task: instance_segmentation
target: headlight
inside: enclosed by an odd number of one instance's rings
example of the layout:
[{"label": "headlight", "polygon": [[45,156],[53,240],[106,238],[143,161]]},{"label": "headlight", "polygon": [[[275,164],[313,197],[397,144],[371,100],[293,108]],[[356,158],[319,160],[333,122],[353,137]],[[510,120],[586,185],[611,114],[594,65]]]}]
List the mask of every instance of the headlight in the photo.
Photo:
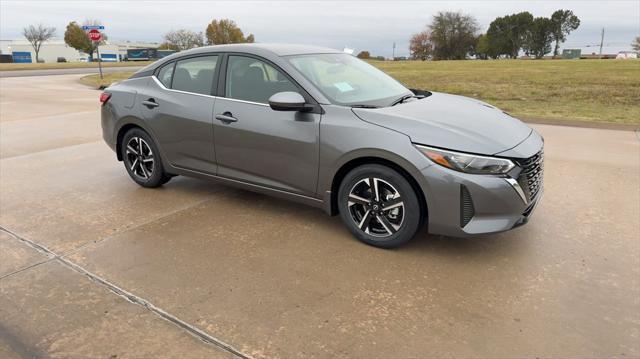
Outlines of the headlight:
[{"label": "headlight", "polygon": [[507,159],[488,157],[432,148],[420,145],[415,145],[421,152],[434,162],[450,169],[462,172],[474,174],[505,174],[515,167],[514,163]]}]

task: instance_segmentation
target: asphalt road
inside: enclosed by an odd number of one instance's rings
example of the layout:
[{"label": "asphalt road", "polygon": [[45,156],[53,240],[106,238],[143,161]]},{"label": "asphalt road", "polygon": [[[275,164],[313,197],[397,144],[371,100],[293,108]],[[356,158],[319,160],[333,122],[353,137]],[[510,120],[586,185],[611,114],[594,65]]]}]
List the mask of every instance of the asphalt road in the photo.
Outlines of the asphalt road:
[{"label": "asphalt road", "polygon": [[443,358],[640,358],[640,140],[634,132],[541,125],[533,125],[546,139],[546,193],[531,222],[515,231],[468,240],[422,234],[407,246],[397,250],[380,250],[356,242],[336,217],[329,217],[317,209],[179,176],[160,189],[144,189],[135,185],[100,138],[98,93],[76,83],[77,75],[2,79],[0,85],[0,357],[198,357]]},{"label": "asphalt road", "polygon": [[[45,76],[56,75],[83,74],[99,74],[99,68],[66,68],[64,69],[55,69],[33,70],[22,70],[0,71],[0,78],[13,77]],[[103,67],[103,73],[108,73],[128,71],[136,71],[143,67],[139,66],[125,66],[121,67]]]}]

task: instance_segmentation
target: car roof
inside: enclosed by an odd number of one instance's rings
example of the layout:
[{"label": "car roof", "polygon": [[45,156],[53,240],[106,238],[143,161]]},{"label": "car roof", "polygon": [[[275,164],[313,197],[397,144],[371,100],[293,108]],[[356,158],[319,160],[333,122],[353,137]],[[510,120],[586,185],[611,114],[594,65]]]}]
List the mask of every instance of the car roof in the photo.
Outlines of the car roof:
[{"label": "car roof", "polygon": [[271,43],[241,43],[237,44],[233,44],[205,46],[183,51],[177,52],[163,58],[139,70],[131,77],[138,77],[149,76],[158,68],[171,61],[182,58],[187,56],[220,52],[236,52],[257,55],[269,59],[274,57],[278,57],[296,55],[315,54],[344,53],[341,51],[329,48],[316,46],[295,44]]},{"label": "car roof", "polygon": [[341,53],[341,51],[329,48],[316,46],[296,44],[268,43],[241,43],[239,44],[233,44],[206,46],[180,52],[181,55],[194,54],[208,52],[243,52],[257,54],[263,54],[267,52],[277,56],[284,56],[308,54],[329,53]]}]

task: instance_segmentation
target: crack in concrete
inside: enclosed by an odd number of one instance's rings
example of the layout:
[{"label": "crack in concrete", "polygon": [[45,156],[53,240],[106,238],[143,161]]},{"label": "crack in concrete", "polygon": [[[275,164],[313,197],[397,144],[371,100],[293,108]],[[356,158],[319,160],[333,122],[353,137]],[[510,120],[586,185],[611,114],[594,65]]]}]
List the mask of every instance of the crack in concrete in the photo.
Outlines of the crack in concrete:
[{"label": "crack in concrete", "polygon": [[14,271],[1,276],[0,275],[0,280],[4,279],[30,269],[49,262],[55,259],[56,258],[49,258],[47,259],[27,266]]},{"label": "crack in concrete", "polygon": [[175,209],[170,212],[161,214],[150,219],[134,225],[128,228],[118,229],[106,236],[97,240],[89,241],[67,251],[63,252],[61,256],[68,256],[76,253],[83,249],[99,244],[122,234],[167,218],[176,214],[189,210],[214,198],[216,194],[224,190],[224,188],[219,188],[209,194],[205,195],[203,199],[197,201],[180,208]]},{"label": "crack in concrete", "polygon": [[36,250],[45,254],[50,258],[47,260],[22,269],[8,275],[3,276],[1,279],[36,266],[53,260],[57,260],[67,267],[78,273],[85,275],[91,280],[131,303],[138,305],[180,328],[208,345],[213,345],[239,358],[246,359],[252,359],[252,357],[243,353],[229,344],[217,338],[212,336],[195,326],[184,321],[162,309],[156,306],[147,300],[123,289],[103,278],[74,263],[63,256],[59,255],[45,247],[28,239],[22,237],[0,226],[0,230],[15,238],[15,239]]}]

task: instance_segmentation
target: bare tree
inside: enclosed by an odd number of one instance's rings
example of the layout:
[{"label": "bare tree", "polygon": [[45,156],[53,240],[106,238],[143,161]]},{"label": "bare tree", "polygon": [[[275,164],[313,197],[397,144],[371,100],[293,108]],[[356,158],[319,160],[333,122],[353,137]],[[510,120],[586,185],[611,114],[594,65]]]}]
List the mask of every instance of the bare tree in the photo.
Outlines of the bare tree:
[{"label": "bare tree", "polygon": [[203,46],[204,41],[202,32],[198,33],[185,29],[174,30],[170,31],[164,35],[164,39],[166,44],[179,50],[186,50],[197,47]]},{"label": "bare tree", "polygon": [[636,51],[640,51],[640,36],[636,37],[632,44],[631,43],[632,48]]},{"label": "bare tree", "polygon": [[43,43],[49,40],[54,36],[56,31],[55,27],[48,27],[40,23],[37,27],[33,25],[29,25],[23,29],[23,35],[30,43],[34,49],[36,57],[36,62],[39,62],[39,55],[40,49]]}]

